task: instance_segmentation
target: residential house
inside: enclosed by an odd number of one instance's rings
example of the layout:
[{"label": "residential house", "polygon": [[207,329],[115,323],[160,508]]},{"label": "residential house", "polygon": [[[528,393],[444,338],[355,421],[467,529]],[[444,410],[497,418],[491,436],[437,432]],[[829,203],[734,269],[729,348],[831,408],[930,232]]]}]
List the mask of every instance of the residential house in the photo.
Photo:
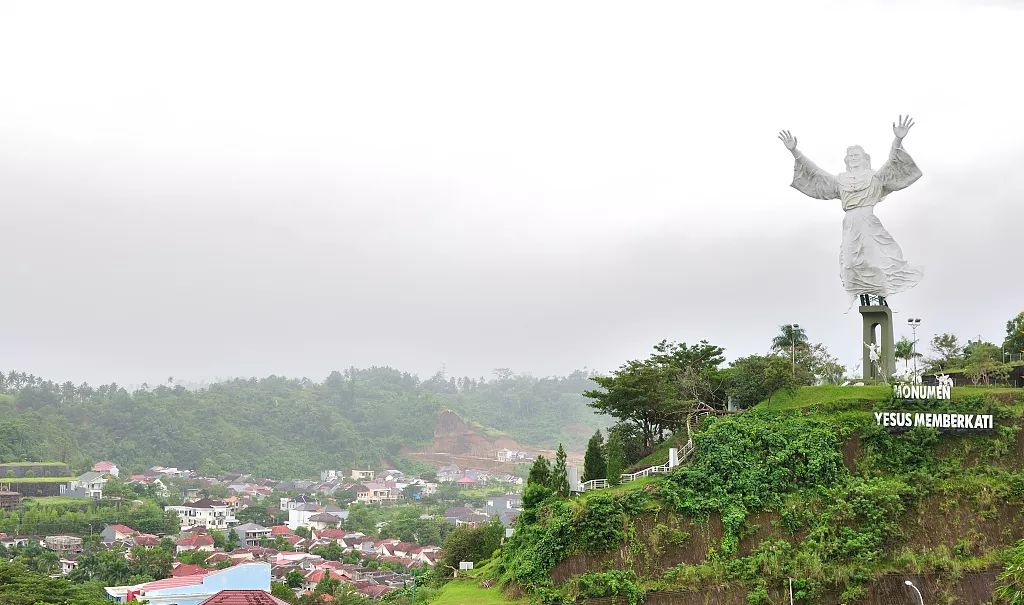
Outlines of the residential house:
[{"label": "residential house", "polygon": [[115,463],[108,461],[101,461],[93,465],[92,471],[98,472],[102,474],[107,474],[116,478],[119,477],[119,470]]},{"label": "residential house", "polygon": [[102,497],[103,487],[107,481],[105,473],[96,471],[91,471],[81,475],[75,480],[70,482],[70,492],[82,491],[84,496],[99,501]]},{"label": "residential house", "polygon": [[342,518],[331,513],[325,512],[321,512],[309,517],[307,524],[312,530],[320,530],[337,527],[342,522]]},{"label": "residential house", "polygon": [[438,482],[454,482],[463,476],[462,470],[457,465],[451,464],[453,465],[445,465],[438,469],[437,473]]},{"label": "residential house", "polygon": [[382,483],[370,482],[357,487],[357,502],[365,504],[379,504],[395,502],[401,498],[401,491],[396,487],[392,487]]},{"label": "residential house", "polygon": [[305,494],[301,494],[293,498],[285,497],[280,498],[280,503],[279,508],[283,511],[287,511],[306,504],[319,505],[318,501],[313,497]]},{"label": "residential house", "polygon": [[161,538],[153,534],[141,534],[141,533],[132,537],[132,544],[135,546],[140,546],[146,548],[152,548],[160,545]]},{"label": "residential house", "polygon": [[326,512],[342,519],[347,518],[349,512],[333,505],[302,504],[288,510],[288,519],[287,526],[294,531],[299,527],[311,527],[310,518],[317,514]]},{"label": "residential house", "polygon": [[53,551],[62,556],[75,553],[79,553],[83,551],[83,539],[79,537],[63,535],[56,535],[54,536],[46,536],[43,542],[43,546],[48,549]]},{"label": "residential house", "polygon": [[210,552],[214,551],[214,542],[213,537],[207,534],[197,534],[184,536],[175,542],[177,554],[187,551],[196,550]]},{"label": "residential house", "polygon": [[60,570],[61,574],[65,576],[78,567],[78,559],[81,553],[70,553],[59,557]]},{"label": "residential house", "polygon": [[500,462],[508,462],[515,463],[528,460],[530,456],[528,452],[522,451],[506,449],[499,449],[496,454],[496,459]]},{"label": "residential house", "polygon": [[522,510],[522,497],[518,494],[509,494],[502,496],[494,496],[487,499],[484,511],[488,514],[494,514],[502,510]]},{"label": "residential house", "polygon": [[238,541],[237,546],[244,547],[260,546],[262,540],[270,537],[272,530],[254,523],[247,523],[233,527],[238,536]]},{"label": "residential house", "polygon": [[205,498],[192,503],[180,506],[168,506],[164,508],[178,514],[182,530],[198,526],[204,526],[210,529],[225,529],[237,525],[237,521],[234,517],[228,503],[222,500]]},{"label": "residential house", "polygon": [[104,527],[100,534],[102,544],[109,545],[119,542],[125,543],[140,533],[135,530],[123,525],[108,525]]},{"label": "residential house", "polygon": [[219,570],[180,577],[173,577],[131,586],[106,587],[107,599],[115,603],[135,601],[147,602],[151,605],[200,605],[224,590],[253,590],[269,593],[271,581],[270,567],[269,563],[245,563]]},{"label": "residential house", "polygon": [[325,470],[320,472],[320,478],[321,482],[333,481],[344,477],[344,473],[338,470]]},{"label": "residential house", "polygon": [[371,470],[361,470],[353,469],[350,476],[352,480],[361,481],[373,481],[375,477],[375,471]]},{"label": "residential house", "polygon": [[476,527],[487,523],[491,520],[486,514],[478,513],[474,513],[462,516],[456,519],[455,526],[463,526]]},{"label": "residential house", "polygon": [[288,603],[261,590],[222,590],[199,605],[288,605]]}]

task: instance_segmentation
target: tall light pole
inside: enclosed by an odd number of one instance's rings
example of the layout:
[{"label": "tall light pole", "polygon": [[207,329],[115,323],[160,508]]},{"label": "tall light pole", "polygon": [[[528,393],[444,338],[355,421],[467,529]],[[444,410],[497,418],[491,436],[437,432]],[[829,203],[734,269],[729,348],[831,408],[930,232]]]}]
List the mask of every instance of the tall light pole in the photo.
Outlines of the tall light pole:
[{"label": "tall light pole", "polygon": [[914,361],[914,373],[917,374],[918,370],[917,362],[916,345],[917,341],[916,332],[921,323],[921,318],[911,318],[906,321],[911,328],[913,333],[912,348],[911,354]]},{"label": "tall light pole", "polygon": [[916,593],[918,597],[920,605],[924,605],[924,602],[922,594],[918,588],[909,580],[905,580],[905,584],[913,589]]},{"label": "tall light pole", "polygon": [[792,356],[792,374],[795,379],[795,353],[796,337],[797,331],[800,326],[794,323],[789,325],[791,331],[790,333]]}]

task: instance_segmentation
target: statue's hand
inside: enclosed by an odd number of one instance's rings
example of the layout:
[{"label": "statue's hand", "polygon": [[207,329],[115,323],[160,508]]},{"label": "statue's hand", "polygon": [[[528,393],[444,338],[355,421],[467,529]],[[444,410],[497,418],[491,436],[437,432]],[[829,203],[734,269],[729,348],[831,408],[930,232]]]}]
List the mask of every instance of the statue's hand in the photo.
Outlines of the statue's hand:
[{"label": "statue's hand", "polygon": [[902,140],[908,133],[910,129],[914,124],[913,120],[909,115],[905,117],[901,115],[898,122],[893,122],[893,130],[896,138]]},{"label": "statue's hand", "polygon": [[784,130],[779,132],[778,137],[784,144],[788,150],[793,151],[796,149],[797,143],[797,139],[788,131]]}]

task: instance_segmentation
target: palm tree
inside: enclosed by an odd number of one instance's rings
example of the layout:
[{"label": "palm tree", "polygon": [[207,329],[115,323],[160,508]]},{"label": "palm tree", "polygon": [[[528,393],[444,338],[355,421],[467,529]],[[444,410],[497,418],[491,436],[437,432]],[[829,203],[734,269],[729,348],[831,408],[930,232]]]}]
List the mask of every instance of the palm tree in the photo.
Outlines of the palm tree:
[{"label": "palm tree", "polygon": [[771,350],[775,352],[788,351],[806,346],[809,341],[804,329],[795,324],[780,325],[780,334],[774,337],[772,343]]},{"label": "palm tree", "polygon": [[905,364],[905,370],[909,370],[909,361],[914,357],[913,342],[904,336],[896,343],[894,351],[895,357],[904,360]]}]

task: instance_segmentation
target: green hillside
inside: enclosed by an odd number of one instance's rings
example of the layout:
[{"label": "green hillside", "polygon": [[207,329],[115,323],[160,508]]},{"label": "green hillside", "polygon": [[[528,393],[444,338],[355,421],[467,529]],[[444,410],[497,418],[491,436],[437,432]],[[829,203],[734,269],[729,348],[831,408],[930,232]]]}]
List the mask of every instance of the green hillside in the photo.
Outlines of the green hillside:
[{"label": "green hillside", "polygon": [[494,379],[447,378],[437,375],[426,381],[398,370],[378,367],[335,372],[322,382],[273,376],[260,379],[238,379],[217,383],[195,391],[171,384],[129,391],[115,384],[99,386],[61,384],[14,372],[0,375],[0,461],[61,460],[82,471],[98,459],[110,459],[131,472],[159,464],[213,473],[239,471],[279,478],[316,477],[323,468],[350,468],[360,466],[403,465],[402,449],[421,449],[431,443],[437,414],[448,407],[480,427],[496,427],[525,445],[553,449],[561,440],[571,449],[582,450],[586,440],[605,420],[593,413],[580,393],[592,386],[586,373],[578,372],[566,377],[539,378],[502,372]]},{"label": "green hillside", "polygon": [[[616,597],[623,603],[762,604],[788,602],[787,583],[793,577],[796,603],[834,604],[915,602],[903,582],[910,578],[923,590],[928,603],[989,603],[1005,560],[1024,532],[1024,390],[956,388],[951,402],[892,403],[888,390],[881,387],[808,387],[744,413],[704,420],[698,429],[694,458],[665,477],[611,491],[595,491],[570,499],[549,499],[523,512],[517,531],[497,558],[495,577],[508,589],[527,591],[542,603],[579,602],[585,598]],[[988,435],[954,435],[923,427],[896,434],[876,426],[872,411],[924,409],[995,414],[997,428]]]}]

